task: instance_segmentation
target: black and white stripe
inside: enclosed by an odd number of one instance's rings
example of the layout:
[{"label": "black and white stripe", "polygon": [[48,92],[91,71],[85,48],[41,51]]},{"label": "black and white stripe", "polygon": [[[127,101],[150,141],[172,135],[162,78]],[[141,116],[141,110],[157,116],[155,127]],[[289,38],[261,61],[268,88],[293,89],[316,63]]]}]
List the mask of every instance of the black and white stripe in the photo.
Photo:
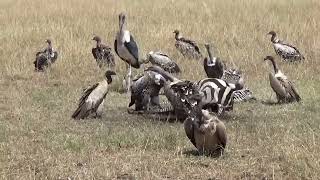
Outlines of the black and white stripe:
[{"label": "black and white stripe", "polygon": [[232,110],[233,108],[233,104],[234,100],[233,99],[234,95],[233,93],[236,89],[236,85],[232,84],[229,84],[225,81],[221,79],[211,78],[205,78],[207,79],[200,80],[197,84],[199,88],[200,91],[203,95],[201,102],[204,108],[210,108],[214,111],[218,111],[218,114],[221,114],[223,111],[228,110]]},{"label": "black and white stripe", "polygon": [[234,94],[233,98],[234,102],[244,102],[252,100],[256,100],[256,98],[254,97],[252,92],[248,89],[243,89],[239,90],[234,91],[233,95]]}]

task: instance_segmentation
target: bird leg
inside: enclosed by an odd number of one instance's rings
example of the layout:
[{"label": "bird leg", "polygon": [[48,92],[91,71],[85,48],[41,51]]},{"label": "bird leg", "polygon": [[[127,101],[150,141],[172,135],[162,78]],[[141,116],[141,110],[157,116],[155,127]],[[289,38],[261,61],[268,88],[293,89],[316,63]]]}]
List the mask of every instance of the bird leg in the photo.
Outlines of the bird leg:
[{"label": "bird leg", "polygon": [[132,72],[132,68],[130,64],[129,66],[129,70],[127,76],[127,85],[126,89],[127,87],[127,93],[129,97],[130,95],[131,82]]}]

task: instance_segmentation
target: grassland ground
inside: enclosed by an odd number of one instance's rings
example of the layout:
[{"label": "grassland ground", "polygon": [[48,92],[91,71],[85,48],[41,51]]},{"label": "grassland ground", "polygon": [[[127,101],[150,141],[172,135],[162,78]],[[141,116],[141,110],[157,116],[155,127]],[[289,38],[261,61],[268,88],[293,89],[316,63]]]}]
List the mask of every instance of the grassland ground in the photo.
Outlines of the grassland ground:
[{"label": "grassland ground", "polygon": [[[201,1],[173,0],[154,1],[144,0],[105,1],[101,0],[90,1],[80,0],[58,1],[26,0],[0,0],[0,162],[0,179],[114,179],[118,178],[139,179],[318,179],[320,175],[320,145],[319,141],[320,129],[319,61],[320,57],[320,0],[244,0],[234,1],[205,0]],[[185,60],[174,48],[173,29],[180,29],[183,35],[200,43],[201,51],[205,54],[204,43],[209,42],[214,44],[216,54],[225,61],[227,65],[239,68],[245,73],[246,86],[250,88],[259,101],[253,103],[236,104],[234,110],[223,119],[226,125],[229,139],[225,155],[219,158],[213,158],[195,155],[195,149],[186,137],[181,123],[169,123],[145,116],[129,115],[127,111],[128,99],[126,95],[118,93],[121,88],[122,77],[125,73],[125,64],[117,59],[116,71],[118,75],[115,79],[105,105],[105,112],[102,118],[79,121],[75,121],[70,118],[83,88],[102,79],[104,72],[98,68],[91,54],[91,47],[95,46],[91,40],[94,33],[100,35],[106,43],[112,46],[118,26],[117,21],[119,12],[126,12],[128,16],[128,27],[139,44],[141,57],[150,51],[161,50],[168,53],[182,68],[181,78],[195,80],[205,77],[201,62]],[[307,59],[301,64],[287,64],[276,59],[282,70],[294,83],[303,99],[301,103],[273,106],[262,104],[260,101],[276,100],[266,76],[272,68],[263,62],[264,55],[275,55],[269,38],[265,34],[271,30],[275,30],[281,38],[297,46]],[[44,40],[49,37],[53,40],[53,45],[60,53],[57,62],[46,73],[35,73],[32,63],[38,50],[45,46]]]}]

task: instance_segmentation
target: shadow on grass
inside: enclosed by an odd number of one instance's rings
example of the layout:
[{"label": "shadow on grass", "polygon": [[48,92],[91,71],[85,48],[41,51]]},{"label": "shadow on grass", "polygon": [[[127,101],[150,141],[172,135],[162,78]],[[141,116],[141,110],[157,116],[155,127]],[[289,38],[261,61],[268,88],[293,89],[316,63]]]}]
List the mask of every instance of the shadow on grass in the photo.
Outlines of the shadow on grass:
[{"label": "shadow on grass", "polygon": [[214,153],[202,153],[198,151],[193,149],[194,150],[183,150],[182,155],[183,153],[186,157],[197,156],[204,156],[214,158],[219,158],[224,155],[223,154],[223,153],[218,152]]},{"label": "shadow on grass", "polygon": [[143,111],[136,111],[132,109],[128,108],[127,110],[128,114],[135,115],[139,115],[144,117],[147,118],[157,121],[167,122],[171,123],[175,123],[179,122],[181,123],[184,121],[178,119],[174,112],[167,112],[159,113]]}]

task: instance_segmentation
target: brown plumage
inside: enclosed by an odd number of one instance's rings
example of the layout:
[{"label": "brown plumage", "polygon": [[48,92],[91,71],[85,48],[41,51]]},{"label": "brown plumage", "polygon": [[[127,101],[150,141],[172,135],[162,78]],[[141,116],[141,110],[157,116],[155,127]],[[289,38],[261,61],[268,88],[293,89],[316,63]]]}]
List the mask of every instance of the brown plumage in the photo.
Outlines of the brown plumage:
[{"label": "brown plumage", "polygon": [[83,91],[83,94],[79,100],[78,108],[75,111],[72,116],[72,118],[77,119],[82,119],[87,118],[91,116],[95,117],[101,117],[104,100],[108,92],[108,87],[112,82],[112,75],[116,75],[116,73],[112,71],[107,71],[105,74],[105,79],[102,81],[87,88]]},{"label": "brown plumage", "polygon": [[274,70],[274,75],[273,73],[269,73],[269,76],[270,84],[274,92],[276,93],[277,97],[278,103],[288,103],[296,101],[299,102],[301,99],[295,88],[292,83],[288,79],[278,68],[277,64],[275,62],[273,57],[271,56],[267,56],[263,59],[266,61],[266,60],[270,60],[272,63]]},{"label": "brown plumage", "polygon": [[180,53],[185,57],[192,59],[198,59],[202,58],[202,55],[198,46],[195,41],[194,41],[181,37],[180,32],[177,30],[176,30],[172,33],[175,33],[175,37],[176,43],[175,41],[175,46]]},{"label": "brown plumage", "polygon": [[46,42],[48,45],[45,49],[36,53],[36,60],[33,62],[35,67],[35,71],[43,71],[57,60],[58,56],[58,52],[53,49],[51,40],[49,39],[47,39]]},{"label": "brown plumage", "polygon": [[103,66],[114,67],[115,65],[115,59],[113,54],[112,51],[111,47],[108,46],[102,43],[102,39],[98,36],[94,36],[92,40],[96,41],[96,47],[94,48],[92,48],[92,52],[93,56],[95,59],[99,67],[102,68]]},{"label": "brown plumage", "polygon": [[217,154],[218,155],[222,154],[226,146],[227,142],[227,137],[226,128],[223,122],[219,120],[216,116],[210,114],[209,111],[205,110],[200,110],[202,111],[202,115],[201,120],[193,119],[195,118],[189,117],[187,118],[184,123],[185,133],[186,131],[187,136],[200,153]]}]

